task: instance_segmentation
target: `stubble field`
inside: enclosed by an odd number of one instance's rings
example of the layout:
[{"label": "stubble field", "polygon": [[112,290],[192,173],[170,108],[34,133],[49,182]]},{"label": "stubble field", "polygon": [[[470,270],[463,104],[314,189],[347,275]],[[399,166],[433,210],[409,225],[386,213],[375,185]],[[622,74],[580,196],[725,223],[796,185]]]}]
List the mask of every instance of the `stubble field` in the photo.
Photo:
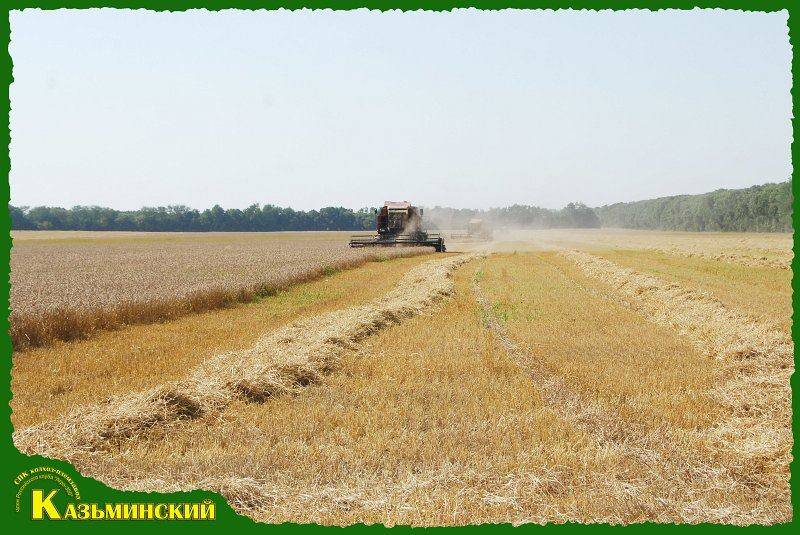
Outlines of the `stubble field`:
[{"label": "stubble field", "polygon": [[[24,451],[70,460],[79,470],[119,488],[156,491],[203,488],[221,492],[237,511],[264,522],[372,523],[428,525],[457,525],[490,522],[701,522],[774,524],[792,518],[788,481],[792,442],[789,378],[794,368],[791,336],[791,235],[657,233],[605,231],[506,232],[493,243],[447,246],[458,253],[375,262],[306,282],[253,302],[159,324],[124,327],[84,340],[16,352],[13,376],[15,443]],[[44,397],[57,408],[49,415],[37,408]],[[64,373],[85,358],[81,372]]]}]

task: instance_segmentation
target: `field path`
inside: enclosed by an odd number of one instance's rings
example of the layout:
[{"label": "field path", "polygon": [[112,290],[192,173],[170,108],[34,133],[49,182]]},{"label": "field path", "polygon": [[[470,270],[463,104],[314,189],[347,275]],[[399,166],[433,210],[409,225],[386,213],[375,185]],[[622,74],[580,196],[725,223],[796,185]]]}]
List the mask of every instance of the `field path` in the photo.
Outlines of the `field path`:
[{"label": "field path", "polygon": [[261,403],[273,396],[298,391],[333,370],[344,352],[354,348],[354,344],[385,327],[417,314],[453,292],[452,274],[456,267],[472,259],[472,255],[455,255],[429,261],[409,271],[393,290],[365,305],[335,311],[299,321],[267,334],[250,349],[219,355],[198,366],[183,380],[166,383],[148,390],[114,397],[102,404],[79,407],[61,418],[14,432],[14,442],[21,451],[70,460],[108,450],[119,442],[203,416],[221,411],[236,399]]}]

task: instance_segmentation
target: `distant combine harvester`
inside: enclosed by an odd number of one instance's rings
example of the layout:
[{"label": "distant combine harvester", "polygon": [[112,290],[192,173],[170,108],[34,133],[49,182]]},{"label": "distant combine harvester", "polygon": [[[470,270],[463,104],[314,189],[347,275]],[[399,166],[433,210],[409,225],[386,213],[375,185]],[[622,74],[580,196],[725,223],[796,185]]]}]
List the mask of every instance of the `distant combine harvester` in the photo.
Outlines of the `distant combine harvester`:
[{"label": "distant combine harvester", "polygon": [[493,230],[484,219],[472,219],[468,222],[466,232],[461,231],[450,234],[450,238],[462,241],[491,241],[493,238]]},{"label": "distant combine harvester", "polygon": [[360,235],[352,236],[349,243],[350,247],[385,247],[406,246],[427,246],[434,247],[437,252],[442,252],[446,250],[444,239],[438,234],[430,234],[424,230],[422,222],[423,209],[413,206],[408,201],[396,202],[386,201],[383,207],[376,211],[376,225],[377,235]]}]

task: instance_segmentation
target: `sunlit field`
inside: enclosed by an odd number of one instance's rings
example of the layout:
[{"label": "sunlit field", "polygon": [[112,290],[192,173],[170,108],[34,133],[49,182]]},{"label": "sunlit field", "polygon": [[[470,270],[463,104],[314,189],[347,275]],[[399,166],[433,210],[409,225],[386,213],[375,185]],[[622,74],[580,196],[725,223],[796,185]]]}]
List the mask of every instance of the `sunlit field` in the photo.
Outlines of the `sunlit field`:
[{"label": "sunlit field", "polygon": [[17,231],[13,233],[11,264],[11,336],[16,349],[48,345],[55,340],[71,340],[88,337],[95,332],[125,325],[173,319],[187,314],[222,308],[272,294],[278,289],[373,260],[425,252],[420,249],[352,249],[348,247],[348,232],[211,233],[63,232]]},{"label": "sunlit field", "polygon": [[[494,241],[448,242],[451,253],[388,259],[330,272],[245,303],[156,323],[99,328],[90,338],[16,352],[13,372],[15,441],[21,450],[69,460],[82,472],[118,488],[165,491],[201,488],[221,492],[237,511],[263,522],[310,522],[345,526],[357,522],[430,526],[485,523],[642,522],[773,524],[792,517],[788,479],[791,448],[791,236],[783,234],[702,234],[601,230],[597,231],[498,231]],[[265,236],[236,235],[220,249],[221,236],[209,236],[202,246],[251,255],[278,243]],[[195,238],[133,236],[122,238],[158,254],[199,247]],[[330,237],[307,236],[309,249],[332,247]],[[70,248],[104,243],[105,238],[83,235]],[[39,406],[43,398],[54,408],[46,414]],[[35,262],[36,256],[19,257],[15,261]]]}]

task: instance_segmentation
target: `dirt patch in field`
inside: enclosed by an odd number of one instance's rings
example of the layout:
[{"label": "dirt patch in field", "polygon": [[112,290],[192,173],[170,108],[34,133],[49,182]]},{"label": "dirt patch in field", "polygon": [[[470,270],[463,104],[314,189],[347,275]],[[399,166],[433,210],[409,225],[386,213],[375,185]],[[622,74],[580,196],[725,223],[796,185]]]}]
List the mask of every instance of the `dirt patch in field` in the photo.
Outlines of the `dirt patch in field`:
[{"label": "dirt patch in field", "polygon": [[167,383],[149,390],[116,397],[103,404],[77,408],[63,418],[17,431],[13,442],[24,452],[71,460],[82,455],[96,454],[155,430],[166,432],[171,425],[221,411],[236,399],[262,403],[274,396],[295,392],[319,380],[335,368],[342,355],[362,339],[389,325],[416,314],[453,292],[452,271],[471,257],[466,254],[430,261],[409,271],[392,291],[366,305],[336,311],[296,322],[266,335],[253,348],[219,355],[198,366],[184,380]]}]

